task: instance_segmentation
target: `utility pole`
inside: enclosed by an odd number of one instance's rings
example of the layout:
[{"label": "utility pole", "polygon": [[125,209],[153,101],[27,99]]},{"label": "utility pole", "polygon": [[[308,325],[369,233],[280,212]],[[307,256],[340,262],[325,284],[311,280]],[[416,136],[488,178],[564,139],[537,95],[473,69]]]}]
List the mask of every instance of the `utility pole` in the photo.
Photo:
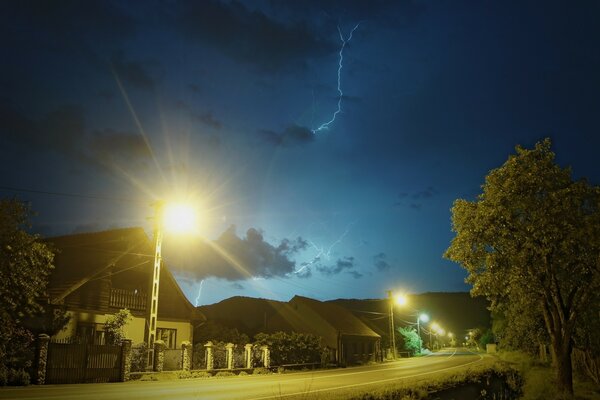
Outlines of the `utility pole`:
[{"label": "utility pole", "polygon": [[148,347],[148,360],[147,364],[148,368],[154,369],[154,344],[156,337],[158,302],[160,280],[160,276],[162,260],[161,248],[162,244],[162,225],[164,201],[157,201],[151,205],[155,207],[154,226],[154,261],[151,290],[149,292],[147,308],[148,313],[146,331],[146,343]]},{"label": "utility pole", "polygon": [[387,290],[387,292],[389,303],[389,322],[390,338],[393,358],[396,359],[397,357],[397,351],[395,343],[395,332],[393,316],[394,299],[393,298],[392,291]]}]

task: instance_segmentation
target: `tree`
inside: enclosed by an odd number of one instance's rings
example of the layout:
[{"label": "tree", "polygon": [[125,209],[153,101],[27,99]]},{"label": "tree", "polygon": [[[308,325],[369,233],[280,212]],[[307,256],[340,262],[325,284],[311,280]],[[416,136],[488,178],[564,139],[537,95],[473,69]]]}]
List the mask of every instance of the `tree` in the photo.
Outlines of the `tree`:
[{"label": "tree", "polygon": [[107,344],[120,345],[126,337],[125,329],[127,325],[132,319],[132,315],[128,309],[121,309],[113,315],[109,316],[106,320],[104,325],[104,329],[106,336],[106,340]]},{"label": "tree", "polygon": [[400,338],[401,344],[403,349],[413,355],[417,354],[421,352],[422,344],[421,339],[415,329],[408,327],[399,327],[396,331],[400,334]]},{"label": "tree", "polygon": [[54,255],[48,246],[40,241],[38,236],[30,234],[26,232],[30,211],[28,205],[13,199],[1,199],[0,204],[0,321],[0,373],[13,369],[26,368],[29,361],[25,355],[28,351],[27,347],[33,339],[33,335],[23,324],[24,320],[41,314],[44,310],[39,301],[44,297],[49,275],[53,267]]},{"label": "tree", "polygon": [[470,294],[488,296],[492,310],[504,310],[504,316],[510,315],[517,320],[522,317],[506,311],[516,310],[526,302],[542,316],[556,361],[558,391],[569,394],[573,392],[571,355],[575,328],[587,324],[582,316],[600,285],[600,189],[582,180],[573,181],[570,169],[556,165],[550,139],[535,144],[533,149],[516,148],[516,152],[500,167],[491,171],[486,178],[482,193],[474,201],[456,200],[452,209],[452,229],[456,234],[444,256],[461,264],[468,272],[467,282],[474,284]]}]

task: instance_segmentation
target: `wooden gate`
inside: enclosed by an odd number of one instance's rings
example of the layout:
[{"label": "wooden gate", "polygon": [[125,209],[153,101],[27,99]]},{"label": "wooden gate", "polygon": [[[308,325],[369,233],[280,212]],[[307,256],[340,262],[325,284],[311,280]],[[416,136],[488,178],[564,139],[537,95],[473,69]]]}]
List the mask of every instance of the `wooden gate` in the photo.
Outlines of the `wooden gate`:
[{"label": "wooden gate", "polygon": [[49,343],[47,364],[46,369],[46,384],[115,382],[120,381],[121,373],[122,351],[120,346],[111,345],[79,344]]}]

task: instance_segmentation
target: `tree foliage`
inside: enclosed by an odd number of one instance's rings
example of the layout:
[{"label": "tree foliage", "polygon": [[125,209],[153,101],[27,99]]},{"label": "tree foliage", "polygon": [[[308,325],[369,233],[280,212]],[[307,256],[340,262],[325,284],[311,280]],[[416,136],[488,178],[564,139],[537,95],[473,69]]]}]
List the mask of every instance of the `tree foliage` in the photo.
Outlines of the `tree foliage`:
[{"label": "tree foliage", "polygon": [[[572,375],[571,354],[576,326],[585,327],[584,311],[590,306],[594,295],[600,288],[599,266],[600,258],[600,189],[582,180],[572,180],[570,168],[562,168],[555,163],[555,155],[551,150],[551,141],[547,139],[536,144],[534,149],[516,148],[516,152],[500,167],[491,171],[486,178],[482,193],[474,201],[456,200],[452,209],[452,226],[456,235],[446,253],[446,257],[461,264],[468,272],[467,281],[473,285],[471,294],[487,296],[492,302],[492,310],[501,313],[507,320],[507,331],[518,323],[528,324],[523,318],[535,319],[541,316],[556,359],[559,391],[572,393]],[[520,312],[528,309],[533,312],[524,314]]]},{"label": "tree foliage", "polygon": [[318,363],[322,361],[322,355],[326,352],[326,348],[322,345],[320,337],[311,334],[277,332],[272,334],[264,333],[255,334],[255,344],[259,346],[266,345],[270,347],[271,363],[274,366],[289,364]]},{"label": "tree foliage", "polygon": [[0,199],[0,322],[0,375],[10,375],[14,372],[28,367],[31,362],[31,352],[30,345],[33,340],[33,334],[24,324],[25,320],[40,316],[45,310],[39,302],[45,295],[48,277],[53,267],[53,253],[44,243],[40,242],[38,236],[27,233],[26,230],[30,211],[28,206],[16,200],[10,199]]},{"label": "tree foliage", "polygon": [[106,337],[106,343],[114,345],[120,345],[126,337],[126,327],[128,323],[132,320],[131,312],[127,309],[121,309],[113,315],[109,316],[106,320],[104,325],[104,329]]},{"label": "tree foliage", "polygon": [[422,345],[422,341],[415,329],[408,327],[400,327],[396,329],[399,334],[399,339],[398,343],[403,350],[409,352],[412,356],[421,352]]}]

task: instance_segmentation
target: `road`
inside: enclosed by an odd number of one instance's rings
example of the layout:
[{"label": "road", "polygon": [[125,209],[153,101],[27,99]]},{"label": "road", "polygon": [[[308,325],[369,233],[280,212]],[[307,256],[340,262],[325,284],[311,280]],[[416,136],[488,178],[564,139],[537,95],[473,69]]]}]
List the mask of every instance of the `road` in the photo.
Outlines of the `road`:
[{"label": "road", "polygon": [[484,360],[482,356],[463,349],[450,349],[424,357],[413,358],[366,366],[284,374],[256,375],[181,380],[91,384],[57,385],[34,386],[18,388],[0,388],[0,399],[54,399],[58,400],[161,399],[260,400],[306,398],[309,392],[314,394],[327,393],[329,398],[335,398],[335,391],[356,389],[363,391],[373,387],[380,388],[384,384],[412,378],[421,378],[444,371],[449,371],[478,363]]}]

